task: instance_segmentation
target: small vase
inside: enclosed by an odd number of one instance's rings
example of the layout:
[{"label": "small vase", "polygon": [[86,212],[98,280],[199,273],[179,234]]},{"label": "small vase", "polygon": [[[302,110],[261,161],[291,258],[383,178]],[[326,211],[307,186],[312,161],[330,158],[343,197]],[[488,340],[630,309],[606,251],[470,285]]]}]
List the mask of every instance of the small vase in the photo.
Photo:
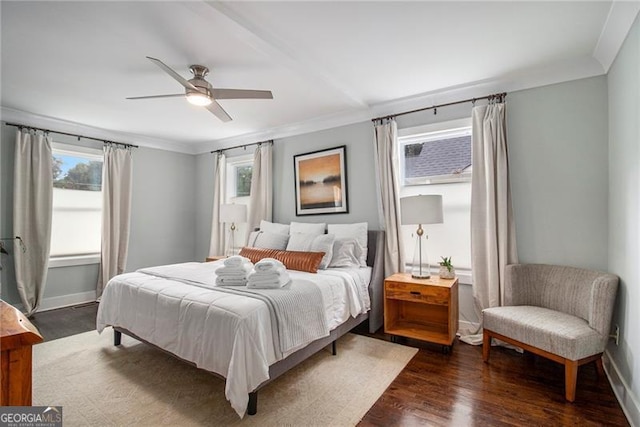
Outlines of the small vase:
[{"label": "small vase", "polygon": [[450,272],[447,267],[443,266],[440,266],[439,273],[439,277],[445,279],[451,279],[455,278],[455,269],[452,267]]}]

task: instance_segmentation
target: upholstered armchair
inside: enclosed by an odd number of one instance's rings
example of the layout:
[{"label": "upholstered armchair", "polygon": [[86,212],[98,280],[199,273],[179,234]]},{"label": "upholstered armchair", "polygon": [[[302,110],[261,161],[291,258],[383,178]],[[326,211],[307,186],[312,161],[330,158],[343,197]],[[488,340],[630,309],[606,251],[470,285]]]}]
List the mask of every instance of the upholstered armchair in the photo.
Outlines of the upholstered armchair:
[{"label": "upholstered armchair", "polygon": [[617,276],[592,270],[561,266],[528,264],[514,264],[506,267],[505,278],[505,306],[483,309],[483,360],[488,363],[492,337],[565,365],[565,398],[572,403],[575,399],[578,367],[588,362],[596,362],[599,373],[603,372],[601,357],[609,336],[611,318],[619,280]]}]

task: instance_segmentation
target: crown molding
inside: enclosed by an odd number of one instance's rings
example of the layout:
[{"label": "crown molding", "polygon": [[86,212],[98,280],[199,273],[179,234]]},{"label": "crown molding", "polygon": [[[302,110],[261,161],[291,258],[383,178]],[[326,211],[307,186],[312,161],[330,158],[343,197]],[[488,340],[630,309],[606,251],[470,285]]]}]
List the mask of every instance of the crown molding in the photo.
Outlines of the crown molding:
[{"label": "crown molding", "polygon": [[100,139],[138,145],[144,147],[189,154],[196,154],[194,144],[159,139],[141,135],[130,133],[99,128],[79,123],[47,116],[40,115],[6,107],[0,107],[0,116],[2,121],[7,122],[14,122],[19,124],[69,133]]},{"label": "crown molding", "polygon": [[578,59],[532,69],[513,72],[497,78],[478,81],[472,83],[445,88],[416,95],[314,118],[307,120],[275,127],[262,131],[252,132],[228,138],[197,143],[169,141],[145,136],[98,128],[77,123],[3,107],[0,110],[3,121],[14,121],[22,124],[70,133],[75,133],[96,138],[132,143],[145,147],[196,155],[219,149],[225,149],[239,145],[272,139],[280,139],[367,121],[380,116],[391,115],[411,110],[470,98],[479,97],[498,92],[512,92],[606,74],[600,62],[590,56]]},{"label": "crown molding", "polygon": [[579,59],[531,69],[513,72],[500,77],[436,90],[412,96],[313,118],[309,120],[278,126],[262,131],[248,133],[228,138],[197,143],[191,143],[162,140],[145,136],[97,128],[77,123],[2,107],[0,111],[3,121],[13,121],[27,125],[111,140],[133,143],[145,147],[196,155],[219,149],[225,149],[239,145],[272,139],[280,139],[367,121],[380,116],[391,115],[411,110],[470,98],[479,97],[498,92],[512,92],[606,74],[603,67],[594,57],[587,56]]},{"label": "crown molding", "polygon": [[614,0],[611,5],[609,12],[598,41],[593,53],[593,57],[598,60],[606,73],[608,72],[628,34],[640,10],[640,1],[626,1]]},{"label": "crown molding", "polygon": [[346,111],[272,128],[264,131],[249,133],[233,137],[196,144],[195,153],[200,154],[219,149],[225,149],[239,145],[271,139],[279,139],[367,121],[377,117],[396,114],[406,111],[470,98],[479,97],[498,92],[513,92],[575,80],[603,75],[604,71],[600,63],[590,56],[542,67],[510,73],[499,78],[482,80],[467,84],[455,86],[381,103],[373,104],[365,108]]}]

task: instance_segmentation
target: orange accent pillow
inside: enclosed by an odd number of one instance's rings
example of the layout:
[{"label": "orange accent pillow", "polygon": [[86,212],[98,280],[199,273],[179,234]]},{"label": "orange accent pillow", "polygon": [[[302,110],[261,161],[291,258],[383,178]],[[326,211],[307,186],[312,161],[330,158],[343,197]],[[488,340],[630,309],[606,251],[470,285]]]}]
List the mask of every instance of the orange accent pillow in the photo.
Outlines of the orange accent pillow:
[{"label": "orange accent pillow", "polygon": [[287,269],[295,270],[313,273],[317,273],[318,268],[325,254],[324,252],[313,252],[291,251],[279,250],[263,248],[243,247],[238,255],[248,258],[251,262],[255,263],[264,258],[273,258],[283,263]]}]

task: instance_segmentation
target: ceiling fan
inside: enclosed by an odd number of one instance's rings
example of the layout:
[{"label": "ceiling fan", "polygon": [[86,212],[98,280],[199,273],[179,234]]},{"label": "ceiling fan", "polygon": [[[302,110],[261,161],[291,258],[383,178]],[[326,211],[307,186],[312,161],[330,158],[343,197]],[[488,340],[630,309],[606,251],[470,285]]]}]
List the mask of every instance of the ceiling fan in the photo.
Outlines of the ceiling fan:
[{"label": "ceiling fan", "polygon": [[205,107],[224,123],[233,120],[216,100],[222,99],[273,99],[272,91],[265,90],[225,89],[218,88],[214,88],[205,78],[209,71],[207,67],[200,65],[190,65],[190,70],[194,76],[192,79],[188,80],[182,77],[175,71],[158,59],[147,56],[147,58],[180,83],[185,89],[185,94],[155,95],[151,96],[131,97],[125,98],[131,100],[173,97],[181,97],[185,96],[190,103],[196,105]]}]

